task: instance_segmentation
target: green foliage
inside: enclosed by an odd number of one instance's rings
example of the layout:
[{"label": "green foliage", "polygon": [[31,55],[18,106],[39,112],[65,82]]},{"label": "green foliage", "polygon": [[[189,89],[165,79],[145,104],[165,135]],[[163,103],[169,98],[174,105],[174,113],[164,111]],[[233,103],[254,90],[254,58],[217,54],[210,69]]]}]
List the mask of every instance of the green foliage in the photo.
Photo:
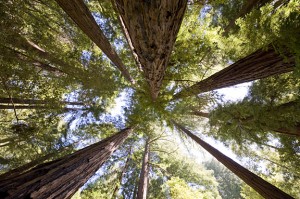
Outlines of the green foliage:
[{"label": "green foliage", "polygon": [[[215,92],[206,93],[181,100],[172,100],[174,93],[188,87],[256,50],[272,43],[280,54],[287,50],[295,55],[296,63],[300,64],[299,23],[299,0],[274,1],[261,5],[257,5],[247,14],[238,18],[247,1],[225,0],[189,2],[185,15],[164,76],[162,88],[156,101],[152,100],[147,82],[135,62],[118,20],[118,15],[114,10],[114,5],[109,1],[85,1],[103,32],[117,52],[125,66],[136,81],[135,86],[127,83],[112,63],[103,53],[77,26],[58,5],[55,1],[35,0],[16,0],[0,2],[0,98],[32,99],[47,101],[45,107],[33,109],[22,109],[0,110],[0,168],[2,173],[51,153],[55,154],[46,162],[112,135],[118,129],[128,126],[135,127],[134,133],[104,165],[92,179],[83,187],[83,191],[77,194],[76,198],[133,198],[136,192],[141,166],[145,139],[152,139],[148,198],[240,198],[240,182],[220,166],[211,163],[204,166],[187,157],[184,151],[176,152],[179,138],[173,131],[171,120],[181,121],[191,128],[200,129],[206,125],[205,119],[191,115],[192,110],[210,110],[219,97]],[[268,180],[296,197],[299,192],[299,173],[295,168],[299,168],[299,138],[279,134],[283,132],[293,134],[299,133],[300,116],[299,89],[299,74],[291,74],[278,76],[255,82],[251,87],[249,95],[244,100],[217,106],[210,114],[210,132],[206,134],[229,144],[240,157],[248,156],[266,166],[266,172],[257,171]],[[115,99],[125,93],[125,104],[121,109],[121,117],[115,118],[109,114],[120,101]],[[255,197],[247,186],[243,186],[241,195],[246,198]],[[67,105],[61,101],[79,101],[84,105]],[[62,152],[57,152],[72,143],[79,143]],[[262,151],[267,151],[272,155],[268,161]],[[235,25],[228,30],[231,21],[235,21]],[[12,106],[23,105],[11,102]],[[113,196],[116,187],[118,192]]]}]

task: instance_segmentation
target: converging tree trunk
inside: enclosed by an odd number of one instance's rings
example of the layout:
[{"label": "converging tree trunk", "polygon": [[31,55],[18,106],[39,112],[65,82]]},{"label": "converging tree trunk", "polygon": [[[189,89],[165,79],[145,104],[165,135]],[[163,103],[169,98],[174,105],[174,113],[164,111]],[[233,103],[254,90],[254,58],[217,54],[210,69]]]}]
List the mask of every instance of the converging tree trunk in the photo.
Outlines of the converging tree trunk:
[{"label": "converging tree trunk", "polygon": [[185,133],[196,142],[200,145],[226,167],[234,173],[247,184],[253,188],[255,190],[261,195],[266,198],[271,199],[294,199],[291,196],[264,180],[260,177],[245,168],[231,159],[229,158],[213,147],[205,142],[188,130],[181,125],[173,121],[174,125],[179,129]]},{"label": "converging tree trunk", "polygon": [[60,153],[64,151],[66,151],[70,149],[75,144],[72,144],[64,147],[62,147],[56,151],[51,153],[49,153],[30,162],[21,166],[11,170],[5,173],[0,175],[0,179],[2,179],[2,180],[9,177],[9,178],[13,178],[19,175],[36,166],[41,163],[45,162],[45,161],[55,157],[56,156]]},{"label": "converging tree trunk", "polygon": [[135,59],[139,67],[143,70],[145,78],[149,85],[151,94],[153,101],[157,98],[162,82],[172,49],[184,15],[187,4],[187,0],[162,0],[141,1],[119,0],[115,0],[116,8],[119,14],[122,27]]},{"label": "converging tree trunk", "polygon": [[184,89],[178,93],[174,95],[174,99],[178,99],[205,92],[226,87],[232,86],[238,84],[264,78],[274,75],[289,72],[293,70],[295,66],[295,56],[285,51],[284,56],[277,53],[273,46],[269,45],[267,50],[260,49],[235,63],[216,73],[206,79],[195,84],[190,87]]},{"label": "converging tree trunk", "polygon": [[139,183],[138,186],[137,199],[146,199],[147,195],[148,185],[149,167],[149,156],[150,150],[149,139],[146,140],[144,155],[143,154],[143,158],[142,167],[140,175]]},{"label": "converging tree trunk", "polygon": [[10,177],[0,180],[0,198],[7,199],[11,199],[32,198],[36,199],[55,198],[71,198],[74,193],[91,177],[92,177],[99,168],[124,141],[132,130],[130,127],[122,130],[118,133],[97,143],[82,149],[74,153],[50,162],[42,164],[18,176]]},{"label": "converging tree trunk", "polygon": [[131,151],[130,154],[129,152],[125,162],[124,167],[123,167],[121,172],[118,178],[118,182],[114,190],[112,195],[112,199],[114,199],[117,193],[117,192],[119,189],[122,182],[123,177],[129,165],[128,163],[129,163]]},{"label": "converging tree trunk", "polygon": [[59,5],[70,17],[87,36],[104,52],[107,56],[118,68],[126,79],[134,84],[134,80],[131,77],[128,71],[115,51],[111,45],[109,41],[105,36],[92,15],[88,8],[85,4],[83,0],[55,0]]}]

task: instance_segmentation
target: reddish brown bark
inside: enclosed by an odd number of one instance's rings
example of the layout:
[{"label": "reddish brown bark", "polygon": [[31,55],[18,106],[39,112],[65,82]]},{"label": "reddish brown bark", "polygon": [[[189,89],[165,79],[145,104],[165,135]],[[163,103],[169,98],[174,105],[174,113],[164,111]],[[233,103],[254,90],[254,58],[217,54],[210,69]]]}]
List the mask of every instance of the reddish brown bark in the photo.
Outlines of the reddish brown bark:
[{"label": "reddish brown bark", "polygon": [[[58,58],[57,58],[50,53],[46,51],[36,44],[19,35],[16,35],[15,37],[16,41],[14,44],[15,47],[22,49],[31,54],[34,55],[39,58],[42,59],[48,60],[48,61],[57,66],[64,67],[73,68],[73,67],[69,65],[69,64]],[[52,67],[48,67],[44,65],[41,63],[36,62],[38,67],[44,67],[44,69],[53,70],[62,73],[64,73],[61,69]],[[30,58],[34,60],[36,59],[34,58],[28,57]],[[27,56],[29,55],[25,55],[23,56]],[[16,53],[18,53],[17,50]]]},{"label": "reddish brown bark", "polygon": [[187,4],[187,0],[163,0],[139,1],[119,0],[115,0],[116,8],[119,14],[122,27],[131,49],[140,68],[143,70],[145,78],[149,85],[151,94],[153,101],[157,98],[162,82],[169,59],[171,53],[180,27]]},{"label": "reddish brown bark", "polygon": [[268,77],[273,75],[280,74],[292,71],[295,66],[295,57],[286,51],[285,53],[285,57],[277,53],[274,48],[270,45],[267,50],[260,49],[246,57],[240,60],[226,68],[214,74],[206,79],[195,84],[188,88],[184,89],[178,93],[174,95],[174,99],[177,99],[213,90],[231,86],[238,84],[247,82]]},{"label": "reddish brown bark", "polygon": [[230,170],[235,174],[247,184],[250,186],[261,195],[266,198],[275,199],[294,199],[291,196],[264,180],[260,177],[250,171],[242,166],[223,154],[219,151],[196,136],[191,132],[182,126],[177,123],[173,121],[174,125],[179,129],[185,133],[196,142],[200,145],[226,167]]},{"label": "reddish brown bark", "polygon": [[54,157],[65,150],[68,150],[71,146],[72,148],[73,144],[70,145],[65,147],[62,147],[56,151],[51,153],[49,153],[30,162],[21,166],[11,170],[5,173],[0,175],[0,179],[4,179],[10,177],[8,178],[13,178],[19,175],[36,166]]},{"label": "reddish brown bark", "polygon": [[149,165],[149,156],[150,150],[149,139],[146,140],[144,155],[143,154],[143,158],[142,167],[140,175],[140,178],[138,186],[137,199],[146,199],[147,195],[148,185]]},{"label": "reddish brown bark", "polygon": [[131,77],[128,71],[115,51],[111,45],[109,41],[105,36],[96,22],[94,18],[88,8],[84,3],[83,0],[55,0],[59,5],[70,17],[87,36],[104,52],[107,56],[118,68],[126,79],[134,84],[134,80]]},{"label": "reddish brown bark", "polygon": [[16,177],[3,179],[0,180],[0,198],[7,199],[32,198],[36,199],[53,198],[71,198],[74,193],[91,177],[92,177],[99,168],[122,143],[128,136],[131,131],[131,128],[127,128],[114,135],[90,146],[82,149],[72,154],[63,157],[54,161],[42,164]]}]

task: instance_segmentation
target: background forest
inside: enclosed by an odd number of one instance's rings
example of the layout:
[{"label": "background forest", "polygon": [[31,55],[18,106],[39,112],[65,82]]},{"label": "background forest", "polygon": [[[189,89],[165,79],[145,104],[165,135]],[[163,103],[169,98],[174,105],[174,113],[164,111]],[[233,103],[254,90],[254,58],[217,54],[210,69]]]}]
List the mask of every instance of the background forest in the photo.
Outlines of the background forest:
[{"label": "background forest", "polygon": [[[0,184],[0,197],[7,196],[1,188],[7,177],[18,175],[60,159],[66,165],[68,160],[62,157],[70,157],[76,152],[102,140],[118,139],[122,140],[107,158],[80,184],[71,188],[78,192],[69,195],[74,199],[107,198],[133,199],[138,198],[167,198],[182,199],[197,198],[254,199],[263,197],[241,179],[224,166],[220,156],[216,159],[209,148],[199,143],[203,140],[219,151],[231,157],[242,166],[294,198],[300,198],[300,32],[300,0],[206,0],[172,1],[162,4],[170,9],[177,5],[176,12],[166,14],[167,22],[172,21],[158,32],[155,25],[161,16],[149,8],[161,1],[130,2],[125,0],[103,1],[92,0],[56,1],[36,0],[9,0],[0,2]],[[238,100],[225,100],[217,89],[233,86],[250,81],[247,95]],[[122,137],[115,138],[118,131],[128,133]],[[137,28],[139,23],[144,23],[145,28]],[[143,3],[148,6],[133,8]],[[136,17],[136,12],[140,12],[143,17]]]}]

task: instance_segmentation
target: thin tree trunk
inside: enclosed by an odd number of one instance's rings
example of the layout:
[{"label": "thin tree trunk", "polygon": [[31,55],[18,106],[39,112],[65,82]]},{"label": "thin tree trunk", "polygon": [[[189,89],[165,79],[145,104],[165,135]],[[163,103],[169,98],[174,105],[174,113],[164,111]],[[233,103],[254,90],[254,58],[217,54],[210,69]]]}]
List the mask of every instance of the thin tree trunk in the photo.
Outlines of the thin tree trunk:
[{"label": "thin tree trunk", "polygon": [[87,36],[104,52],[107,56],[118,68],[126,79],[132,83],[134,83],[134,81],[131,77],[128,71],[115,51],[111,45],[109,41],[105,36],[96,22],[94,18],[88,8],[82,0],[55,0],[59,5],[70,17]]},{"label": "thin tree trunk", "polygon": [[0,175],[0,179],[11,178],[13,178],[19,175],[36,166],[54,157],[60,153],[65,150],[68,150],[73,144],[69,145],[65,147],[62,147],[56,151],[51,153],[49,153],[30,162],[21,166],[11,170],[5,173]]},{"label": "thin tree trunk", "polygon": [[256,80],[268,77],[273,75],[280,74],[292,71],[295,66],[295,57],[286,51],[285,53],[285,57],[277,53],[275,49],[270,44],[266,51],[261,49],[240,60],[226,68],[214,74],[206,79],[195,84],[188,88],[184,89],[178,93],[174,95],[173,99],[178,99],[189,96],[222,88],[232,86],[238,84]]},{"label": "thin tree trunk", "polygon": [[226,167],[234,173],[247,184],[253,188],[255,190],[261,195],[266,198],[271,199],[292,199],[294,198],[279,189],[273,185],[264,180],[260,177],[253,173],[234,161],[223,154],[219,151],[196,136],[188,130],[181,125],[173,121],[174,125],[179,129],[185,133],[196,142],[200,145],[220,162]]},{"label": "thin tree trunk", "polygon": [[197,116],[204,117],[209,119],[209,113],[205,112],[197,111],[198,110],[194,110],[190,113]]},{"label": "thin tree trunk", "polygon": [[[67,67],[71,69],[73,67],[64,61],[55,57],[50,53],[46,51],[36,44],[23,37],[19,35],[16,35],[15,37],[16,41],[13,46],[24,50],[29,53],[31,53],[36,56],[43,59],[50,61],[53,64],[62,67]],[[56,68],[55,70],[59,71],[60,72],[64,72],[60,69]]]},{"label": "thin tree trunk", "polygon": [[115,7],[120,17],[119,18],[126,37],[135,59],[139,67],[143,70],[146,81],[149,84],[151,96],[154,101],[157,98],[169,60],[176,38],[178,32],[184,15],[187,4],[187,0],[160,0],[142,1],[120,0],[115,0]]},{"label": "thin tree trunk", "polygon": [[137,199],[146,199],[147,195],[148,185],[149,165],[149,151],[150,153],[149,139],[146,140],[144,155],[143,158],[142,167],[140,175],[139,185],[138,186]]},{"label": "thin tree trunk", "polygon": [[[45,104],[50,105],[55,101],[49,100],[45,100],[29,99],[13,98],[0,98],[0,103],[12,103],[13,100],[14,104],[28,104],[32,105],[39,104]],[[81,102],[76,102],[62,101],[57,102],[60,104],[73,105],[79,105],[83,106],[85,104]]]},{"label": "thin tree trunk", "polygon": [[56,160],[46,163],[40,165],[16,177],[4,179],[0,179],[0,198],[9,199],[32,198],[36,199],[55,198],[59,199],[62,198],[71,198],[74,193],[91,177],[92,177],[101,166],[124,141],[132,130],[131,128],[127,128],[114,135],[99,142]]},{"label": "thin tree trunk", "polygon": [[132,152],[128,153],[128,155],[124,166],[122,170],[118,179],[119,183],[118,181],[119,184],[117,184],[114,190],[112,195],[112,199],[116,196],[117,192],[119,189],[119,185],[123,184],[122,183],[122,180],[125,173],[127,169],[129,164],[128,165],[130,158],[129,156],[131,153]]},{"label": "thin tree trunk", "polygon": [[35,66],[40,68],[44,70],[49,72],[53,72],[59,74],[64,74],[64,72],[62,70],[40,61],[41,60],[38,60],[14,49],[10,47],[4,46],[8,49],[16,56],[21,60],[34,65]]}]

